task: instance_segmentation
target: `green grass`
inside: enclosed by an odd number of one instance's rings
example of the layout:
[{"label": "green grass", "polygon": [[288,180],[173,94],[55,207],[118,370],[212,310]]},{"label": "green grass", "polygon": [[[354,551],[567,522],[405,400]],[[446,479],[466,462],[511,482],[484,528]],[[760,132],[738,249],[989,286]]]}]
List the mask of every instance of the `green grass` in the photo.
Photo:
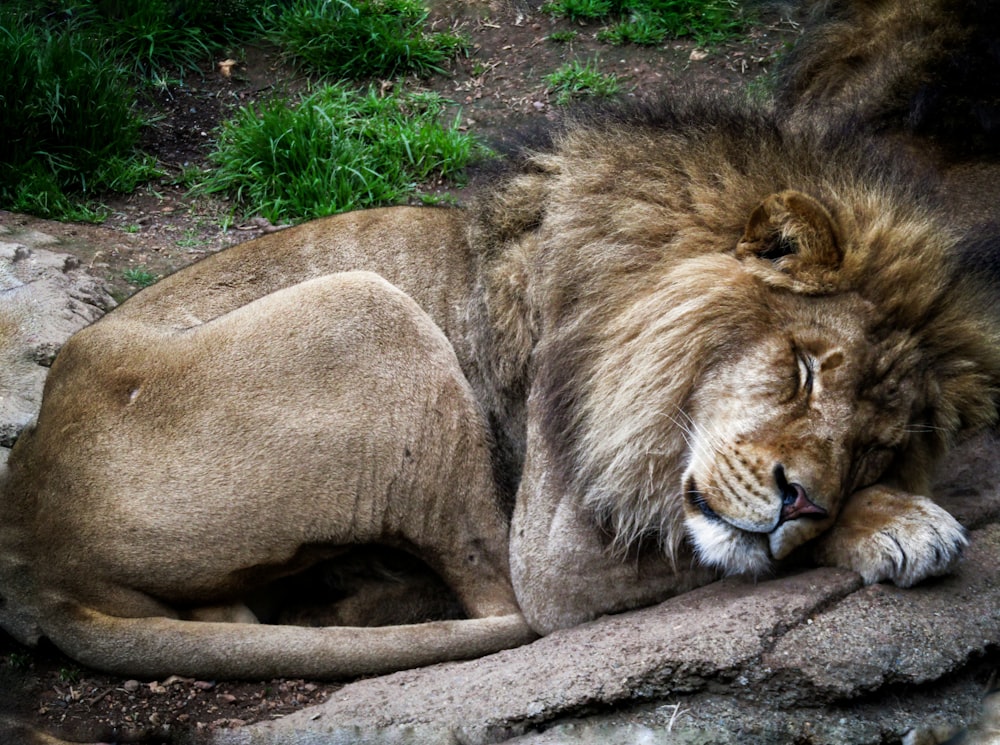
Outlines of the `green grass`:
[{"label": "green grass", "polygon": [[615,8],[612,0],[553,0],[540,6],[543,12],[577,21],[591,21],[603,19],[613,12]]},{"label": "green grass", "polygon": [[215,53],[229,46],[260,37],[259,18],[268,0],[72,0],[57,4],[44,0],[11,0],[3,4],[27,24],[59,33],[68,31],[85,34],[100,45],[102,56],[134,72],[142,79],[162,77],[185,70],[195,70]]},{"label": "green grass", "polygon": [[468,48],[466,40],[451,32],[430,32],[425,25],[429,10],[416,0],[293,0],[288,8],[270,7],[264,19],[264,27],[272,29],[269,36],[293,58],[322,73],[343,78],[388,77],[409,72],[424,74],[442,71],[441,64]]},{"label": "green grass", "polygon": [[82,678],[82,671],[78,668],[74,666],[60,668],[58,675],[60,682],[74,684]]},{"label": "green grass", "polygon": [[604,98],[613,96],[620,90],[616,75],[601,73],[597,68],[597,59],[582,62],[576,60],[566,63],[551,74],[544,76],[543,80],[552,92],[556,93],[556,104],[565,105],[576,99],[587,97],[595,97]]},{"label": "green grass", "polygon": [[90,0],[103,11],[109,44],[119,52],[124,63],[131,63],[140,74],[151,79],[174,70],[197,70],[211,55],[231,46],[259,37],[261,32],[255,19],[263,12],[264,0],[117,0]]},{"label": "green grass", "polygon": [[129,190],[157,172],[150,160],[134,155],[142,123],[133,106],[134,90],[127,72],[103,55],[99,42],[69,25],[55,31],[31,25],[11,10],[0,11],[0,79],[0,139],[4,144],[0,158],[0,204],[9,209],[45,216],[94,221],[103,216],[93,199],[102,190]]},{"label": "green grass", "polygon": [[579,21],[600,21],[608,24],[598,35],[599,40],[618,45],[625,44],[656,45],[668,38],[691,37],[700,45],[707,46],[726,40],[740,33],[746,21],[739,5],[733,0],[552,0],[541,8],[550,14]]},{"label": "green grass", "polygon": [[400,202],[415,192],[418,184],[431,178],[460,179],[469,160],[486,152],[470,135],[458,131],[457,120],[450,125],[440,123],[446,102],[435,94],[405,94],[380,96],[374,88],[363,94],[341,83],[325,87],[296,104],[280,98],[260,106],[247,106],[222,127],[217,150],[210,157],[215,165],[196,189],[203,192],[229,194],[243,210],[257,211],[273,223],[305,219],[366,207]]},{"label": "green grass", "polygon": [[73,0],[59,4],[41,0],[12,0],[0,4],[0,143],[0,207],[62,220],[102,221],[108,214],[98,200],[105,192],[131,192],[139,184],[161,175],[153,160],[135,151],[143,123],[136,109],[137,90],[168,71],[196,67],[235,35],[257,33],[249,14],[265,0]]},{"label": "green grass", "polygon": [[454,206],[458,205],[458,200],[451,194],[446,192],[439,194],[423,194],[419,195],[420,203],[426,206]]},{"label": "green grass", "polygon": [[197,229],[192,228],[187,230],[182,238],[176,240],[175,243],[178,247],[193,249],[207,244],[209,242],[202,237],[201,238]]},{"label": "green grass", "polygon": [[574,30],[561,30],[559,31],[555,31],[548,35],[549,40],[556,43],[568,43],[574,40],[578,37],[578,32]]},{"label": "green grass", "polygon": [[122,276],[127,282],[140,288],[144,288],[154,284],[159,278],[157,275],[141,267],[139,268],[130,268],[123,271]]},{"label": "green grass", "polygon": [[21,671],[30,669],[32,665],[32,658],[29,653],[11,652],[7,657],[7,665],[13,669]]}]

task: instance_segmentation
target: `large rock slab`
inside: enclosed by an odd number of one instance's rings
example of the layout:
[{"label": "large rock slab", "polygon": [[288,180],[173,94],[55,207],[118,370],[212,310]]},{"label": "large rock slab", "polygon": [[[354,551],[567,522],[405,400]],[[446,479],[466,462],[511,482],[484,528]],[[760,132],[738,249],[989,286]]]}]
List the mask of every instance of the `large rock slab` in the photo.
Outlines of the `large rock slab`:
[{"label": "large rock slab", "polygon": [[649,608],[606,618],[547,636],[529,645],[473,661],[440,665],[352,683],[339,690],[325,703],[277,720],[214,735],[217,745],[365,743],[478,744],[505,742],[538,745],[561,743],[684,743],[738,745],[828,744],[873,745],[900,741],[907,732],[926,725],[965,725],[976,718],[989,679],[1000,666],[1000,581],[995,570],[1000,556],[1000,445],[992,432],[965,443],[941,469],[940,501],[973,529],[970,550],[956,574],[908,590],[880,584],[865,588],[852,572],[818,568],[758,583],[733,577]]},{"label": "large rock slab", "polygon": [[223,742],[321,742],[319,738],[384,730],[406,731],[423,743],[495,743],[532,725],[587,708],[702,691],[709,685],[747,686],[744,672],[789,624],[800,623],[821,608],[859,588],[861,579],[849,572],[823,568],[784,579],[756,583],[743,579],[726,579],[649,608],[606,618],[547,636],[528,646],[468,662],[442,665],[356,682],[336,692],[326,704],[291,715],[279,722],[248,727]]},{"label": "large rock slab", "polygon": [[853,698],[889,684],[917,685],[937,680],[963,666],[970,659],[983,656],[1000,641],[1000,577],[997,573],[997,559],[1000,555],[1000,525],[995,524],[972,533],[972,544],[960,569],[951,576],[906,590],[880,584],[866,587],[810,620],[809,624],[791,629],[762,660],[766,669],[799,681],[793,686],[802,700],[831,701]]}]

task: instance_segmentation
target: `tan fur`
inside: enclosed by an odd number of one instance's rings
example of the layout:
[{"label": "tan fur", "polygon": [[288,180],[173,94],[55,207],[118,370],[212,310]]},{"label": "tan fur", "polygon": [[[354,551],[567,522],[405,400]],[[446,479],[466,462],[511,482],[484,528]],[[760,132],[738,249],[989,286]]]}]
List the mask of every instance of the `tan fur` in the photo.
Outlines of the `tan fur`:
[{"label": "tan fur", "polygon": [[[170,670],[196,675],[240,677],[298,674],[327,677],[383,671],[487,652],[531,639],[510,589],[507,550],[508,521],[497,503],[483,418],[442,329],[461,330],[464,297],[447,294],[468,284],[459,212],[403,209],[362,213],[314,223],[231,249],[149,288],[68,342],[52,367],[37,428],[25,432],[11,457],[2,520],[4,627],[25,643],[45,635],[86,664],[123,673],[154,676]],[[416,552],[447,581],[473,620],[380,629],[311,629],[220,623],[253,618],[243,604],[248,595],[353,545],[379,542]],[[375,274],[342,271],[373,260],[410,295]]]},{"label": "tan fur", "polygon": [[[503,179],[474,212],[398,209],[351,214],[309,224],[227,250],[144,291],[67,344],[53,368],[39,421],[12,452],[0,519],[0,623],[24,642],[44,635],[87,664],[135,674],[344,676],[484,653],[607,613],[647,604],[731,572],[763,573],[807,543],[818,558],[905,586],[953,568],[966,541],[962,527],[928,499],[932,465],[957,435],[993,421],[1000,360],[995,323],[949,260],[955,240],[931,218],[906,176],[862,149],[782,129],[762,114],[709,104],[577,123]],[[376,629],[304,628],[192,620],[245,617],[248,594],[357,543],[382,543],[416,553],[444,578],[472,619]],[[498,508],[516,487],[508,548],[506,517]],[[872,549],[872,534],[892,536]]]}]

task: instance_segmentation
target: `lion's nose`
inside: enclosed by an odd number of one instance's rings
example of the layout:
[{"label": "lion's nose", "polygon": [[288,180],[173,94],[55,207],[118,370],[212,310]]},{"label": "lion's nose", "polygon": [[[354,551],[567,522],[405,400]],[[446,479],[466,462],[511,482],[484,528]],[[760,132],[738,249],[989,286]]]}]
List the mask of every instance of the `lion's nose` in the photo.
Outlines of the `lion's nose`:
[{"label": "lion's nose", "polygon": [[783,465],[779,463],[774,467],[774,475],[777,486],[782,498],[782,506],[779,521],[779,525],[789,520],[805,517],[819,519],[827,516],[827,511],[813,502],[809,499],[804,488],[799,483],[790,483],[787,479]]}]

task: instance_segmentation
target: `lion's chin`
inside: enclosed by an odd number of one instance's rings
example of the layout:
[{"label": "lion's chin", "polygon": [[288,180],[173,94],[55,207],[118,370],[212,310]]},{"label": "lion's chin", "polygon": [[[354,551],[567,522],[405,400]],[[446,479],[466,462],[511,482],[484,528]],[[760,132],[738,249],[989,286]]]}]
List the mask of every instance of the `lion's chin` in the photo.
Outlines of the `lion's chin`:
[{"label": "lion's chin", "polygon": [[766,534],[752,533],[738,529],[719,519],[714,519],[702,514],[689,515],[685,519],[686,527],[699,560],[705,564],[718,568],[728,575],[745,574],[756,576],[767,573],[771,569],[772,563]]}]

